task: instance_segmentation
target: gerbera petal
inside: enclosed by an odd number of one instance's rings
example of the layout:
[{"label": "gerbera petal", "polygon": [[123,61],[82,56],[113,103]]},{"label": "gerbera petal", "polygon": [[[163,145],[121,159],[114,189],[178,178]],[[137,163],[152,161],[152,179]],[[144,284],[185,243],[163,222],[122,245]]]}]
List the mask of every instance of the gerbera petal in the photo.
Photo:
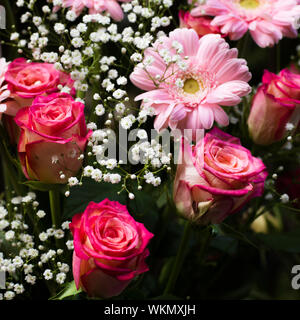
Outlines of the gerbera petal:
[{"label": "gerbera petal", "polygon": [[217,123],[222,126],[227,126],[229,123],[229,119],[227,114],[223,109],[223,108],[217,105],[214,105],[212,108],[214,114],[214,118]]},{"label": "gerbera petal", "polygon": [[170,120],[173,122],[177,122],[185,118],[187,113],[185,109],[183,104],[177,104],[172,111],[172,113],[170,117]]},{"label": "gerbera petal", "polygon": [[219,104],[225,106],[231,106],[240,103],[241,99],[241,97],[246,95],[250,93],[251,91],[251,87],[246,83],[242,81],[236,80],[235,81],[231,81],[223,84],[219,86],[214,90],[207,96],[207,101],[208,103]]},{"label": "gerbera petal", "polygon": [[216,80],[220,83],[224,83],[228,81],[237,80],[241,80],[247,82],[251,79],[251,75],[244,59],[231,59],[227,61],[226,61],[222,67],[217,71],[216,76]]},{"label": "gerbera petal", "polygon": [[171,41],[171,42],[176,41],[180,42],[183,46],[184,51],[183,53],[184,57],[185,55],[192,56],[196,55],[199,45],[199,38],[196,32],[192,29],[183,28],[181,29],[175,29],[174,31],[170,32],[169,37]]}]

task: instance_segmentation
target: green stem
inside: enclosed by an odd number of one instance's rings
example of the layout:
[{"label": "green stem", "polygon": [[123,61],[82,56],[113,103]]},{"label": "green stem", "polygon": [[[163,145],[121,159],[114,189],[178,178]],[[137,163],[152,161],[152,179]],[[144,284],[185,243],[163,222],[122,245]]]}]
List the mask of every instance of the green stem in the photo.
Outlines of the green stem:
[{"label": "green stem", "polygon": [[17,194],[19,196],[23,195],[23,193],[22,186],[18,183],[18,179],[16,171],[12,163],[8,157],[7,156],[7,151],[4,145],[3,141],[0,140],[0,150],[2,155],[3,165],[3,170],[5,170],[5,175],[9,180],[14,190]]},{"label": "green stem", "polygon": [[206,227],[205,228],[201,233],[201,235],[203,238],[201,242],[200,252],[199,253],[200,259],[200,263],[202,264],[204,260],[204,258],[212,237],[212,230],[210,226]]},{"label": "green stem", "polygon": [[11,25],[9,26],[14,26],[15,24],[15,14],[14,16],[13,11],[11,7],[10,2],[9,0],[2,0],[4,1],[4,5],[6,12],[7,18],[7,22]]},{"label": "green stem", "polygon": [[247,48],[249,40],[249,32],[247,32],[243,38],[239,41],[237,46],[239,53],[239,57],[241,58],[245,58]]},{"label": "green stem", "polygon": [[59,191],[55,190],[49,190],[49,197],[50,203],[51,215],[52,223],[55,228],[58,228],[60,224],[60,196]]},{"label": "green stem", "polygon": [[170,294],[173,290],[174,288],[180,272],[187,252],[187,247],[188,245],[191,232],[191,225],[190,221],[187,220],[185,226],[184,232],[181,241],[175,260],[174,266],[172,270],[166,287],[164,293],[164,295]]},{"label": "green stem", "polygon": [[3,171],[4,181],[5,193],[5,197],[7,205],[7,207],[10,217],[12,216],[12,207],[11,203],[12,193],[12,187],[10,182],[10,178],[8,174],[5,163],[3,163]]}]

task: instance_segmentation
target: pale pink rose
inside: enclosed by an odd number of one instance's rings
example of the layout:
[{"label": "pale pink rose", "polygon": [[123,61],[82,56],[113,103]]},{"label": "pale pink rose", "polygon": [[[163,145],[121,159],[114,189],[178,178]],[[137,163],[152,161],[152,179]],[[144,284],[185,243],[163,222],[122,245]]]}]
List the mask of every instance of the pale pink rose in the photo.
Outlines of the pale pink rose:
[{"label": "pale pink rose", "polygon": [[[68,74],[57,70],[53,64],[32,62],[28,63],[25,58],[17,58],[9,64],[5,76],[5,81],[7,82],[10,92],[10,96],[5,103],[7,107],[5,113],[14,117],[19,109],[31,105],[35,97],[52,93],[58,91],[58,86],[60,85],[72,88],[73,82]],[[71,93],[74,93],[74,89],[72,89]]]},{"label": "pale pink rose", "polygon": [[3,102],[10,96],[10,92],[7,87],[7,84],[4,83],[5,79],[5,73],[8,67],[8,63],[6,62],[5,58],[0,58],[0,121],[1,119],[2,113],[6,111],[7,107],[5,103]]},{"label": "pale pink rose", "polygon": [[211,223],[221,223],[225,218],[241,209],[250,199],[262,195],[267,174],[263,162],[259,159],[251,155],[250,151],[242,146],[239,139],[223,132],[219,129],[213,128],[210,132],[206,134],[204,139],[200,140],[196,146],[191,147],[188,143],[183,140],[181,148],[183,161],[178,166],[174,184],[174,201],[179,211],[187,218],[203,225]]},{"label": "pale pink rose", "polygon": [[287,132],[286,127],[287,123],[290,123],[297,127],[300,120],[300,75],[293,73],[288,69],[284,69],[277,75],[265,70],[262,81],[262,85],[258,89],[253,99],[250,114],[248,120],[248,125],[250,134],[254,142],[261,145],[268,145],[283,139]]},{"label": "pale pink rose", "polygon": [[[138,64],[130,76],[131,81],[139,88],[148,91],[136,97],[136,101],[142,100],[142,108],[153,108],[156,115],[154,125],[155,129],[159,131],[169,126],[172,130],[177,128],[181,130],[188,129],[210,129],[215,121],[224,126],[228,125],[228,116],[221,106],[233,106],[239,103],[242,97],[250,93],[251,89],[247,82],[251,79],[251,75],[244,59],[237,59],[238,53],[237,49],[230,49],[228,44],[219,34],[208,34],[199,39],[197,33],[192,29],[182,28],[170,32],[169,37],[162,37],[155,42],[153,46],[146,49],[144,53],[145,57],[142,63]],[[177,62],[169,62],[174,56]]]},{"label": "pale pink rose", "polygon": [[[38,180],[47,183],[65,183],[69,177],[76,175],[83,161],[78,159],[80,155],[84,152],[86,144],[91,132],[87,131],[84,113],[84,105],[79,102],[75,102],[71,95],[60,93],[55,93],[48,96],[41,96],[36,98],[30,107],[26,107],[19,110],[15,118],[16,124],[20,127],[21,131],[18,147],[19,156],[23,171],[26,177],[31,180]],[[61,178],[62,172],[66,178]]]},{"label": "pale pink rose", "polygon": [[199,37],[201,37],[207,34],[213,33],[218,34],[220,34],[220,28],[216,26],[212,26],[211,24],[212,18],[208,16],[198,17],[194,17],[189,13],[191,12],[185,12],[182,10],[180,10],[179,13],[180,28],[189,28],[194,29],[197,33]]},{"label": "pale pink rose", "polygon": [[254,41],[262,48],[272,46],[277,43],[284,37],[294,38],[297,36],[298,22],[300,15],[300,7],[297,0],[211,0],[207,0],[205,4],[201,4],[192,10],[191,14],[195,16],[200,16],[204,15],[215,16],[211,24],[220,27],[223,34],[228,34],[231,40],[238,40],[243,37],[245,33],[249,30]]},{"label": "pale pink rose", "polygon": [[90,202],[84,212],[74,216],[70,225],[70,229],[74,238],[73,271],[73,275],[77,289],[81,288],[88,293],[89,296],[107,298],[118,295],[125,289],[135,276],[148,271],[145,260],[149,253],[147,246],[150,240],[154,236],[142,224],[135,221],[124,205],[106,199],[99,203]]},{"label": "pale pink rose", "polygon": [[[101,13],[105,11],[106,11],[110,14],[113,19],[117,21],[121,21],[124,17],[123,11],[118,1],[121,2],[129,2],[133,0],[76,0],[63,0],[62,5],[62,6],[66,8],[70,7],[72,11],[74,11],[78,17],[78,15],[80,15],[84,8],[88,8],[89,10],[89,14],[94,14]],[[55,11],[58,10],[58,7],[55,7]]]}]

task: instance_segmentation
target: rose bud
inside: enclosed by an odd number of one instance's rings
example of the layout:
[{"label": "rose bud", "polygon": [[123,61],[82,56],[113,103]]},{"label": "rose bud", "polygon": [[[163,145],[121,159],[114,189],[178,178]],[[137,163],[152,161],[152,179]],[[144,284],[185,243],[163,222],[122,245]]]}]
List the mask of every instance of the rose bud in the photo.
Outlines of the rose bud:
[{"label": "rose bud", "polygon": [[18,147],[19,156],[23,171],[26,177],[31,180],[39,180],[45,183],[65,183],[69,177],[76,175],[81,166],[82,161],[77,158],[84,152],[87,141],[92,131],[87,131],[84,113],[84,104],[75,101],[69,94],[61,93],[55,93],[45,97],[41,96],[35,99],[30,107],[20,109],[15,117],[15,121],[21,130]]},{"label": "rose bud", "polygon": [[251,137],[256,144],[263,145],[268,145],[281,140],[285,137],[287,131],[286,125],[290,123],[297,127],[300,119],[300,110],[298,106],[300,102],[300,75],[293,73],[288,69],[284,69],[277,75],[265,70],[262,81],[262,85],[258,88],[257,92],[254,96],[248,121],[249,132]]},{"label": "rose bud", "polygon": [[227,217],[240,210],[250,199],[262,195],[267,174],[263,162],[259,159],[252,156],[249,150],[241,146],[239,139],[214,128],[201,140],[195,146],[191,146],[183,140],[181,145],[182,163],[178,165],[174,185],[174,201],[178,209],[186,218],[203,225],[220,223]]},{"label": "rose bud", "polygon": [[57,70],[53,64],[32,62],[27,62],[25,58],[17,58],[8,65],[8,68],[5,74],[5,80],[8,86],[10,93],[10,97],[6,102],[6,115],[15,116],[18,110],[23,107],[30,106],[34,99],[39,96],[57,92],[59,91],[58,86],[60,85],[69,87],[72,94],[76,92],[72,89],[73,81],[68,74]]},{"label": "rose bud", "polygon": [[[212,18],[208,16],[195,17],[190,14],[190,12],[185,12],[182,10],[180,10],[179,14],[180,28],[185,28],[194,29],[200,37],[204,36],[204,35],[212,33],[217,34],[221,34],[220,29],[218,26],[212,26],[211,24]],[[227,35],[222,35],[225,36]]]},{"label": "rose bud", "polygon": [[118,295],[127,287],[134,277],[149,270],[144,260],[149,254],[147,247],[150,239],[154,236],[140,223],[136,222],[130,214],[125,206],[119,203],[106,199],[99,203],[90,202],[84,212],[74,216],[70,225],[70,229],[74,238],[73,269],[73,275],[77,289],[81,288],[88,293],[89,296],[96,297],[107,298]]}]

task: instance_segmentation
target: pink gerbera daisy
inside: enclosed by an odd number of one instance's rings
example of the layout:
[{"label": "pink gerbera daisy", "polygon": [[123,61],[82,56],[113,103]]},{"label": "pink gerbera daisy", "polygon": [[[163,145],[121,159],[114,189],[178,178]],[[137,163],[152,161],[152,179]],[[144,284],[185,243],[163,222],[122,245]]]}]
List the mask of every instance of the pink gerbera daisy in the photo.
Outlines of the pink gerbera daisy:
[{"label": "pink gerbera daisy", "polygon": [[4,58],[1,58],[0,61],[0,119],[3,112],[5,112],[7,108],[6,104],[2,103],[5,100],[10,97],[10,92],[7,88],[7,84],[4,84],[5,78],[5,73],[7,69],[8,65],[8,64]]},{"label": "pink gerbera daisy", "polygon": [[142,63],[136,66],[129,79],[138,87],[148,91],[136,97],[136,101],[142,100],[142,108],[152,107],[157,116],[154,123],[155,129],[159,131],[168,126],[172,129],[211,129],[215,119],[222,127],[228,125],[228,116],[220,106],[233,106],[240,103],[242,97],[250,93],[251,88],[247,83],[251,77],[245,60],[237,58],[238,52],[236,48],[230,49],[228,43],[218,34],[212,34],[204,35],[200,40],[195,30],[183,28],[170,32],[169,37],[162,37],[157,40],[152,47],[145,50],[145,57]]},{"label": "pink gerbera daisy", "polygon": [[192,16],[201,16],[205,15],[216,16],[210,24],[220,27],[222,33],[228,34],[231,40],[238,40],[249,30],[252,37],[257,44],[262,48],[272,46],[285,36],[292,38],[297,36],[298,22],[300,15],[300,7],[297,0],[207,0],[203,6],[203,2],[191,11]]},{"label": "pink gerbera daisy", "polygon": [[109,13],[114,20],[118,21],[122,20],[124,15],[120,5],[117,1],[124,2],[129,2],[132,0],[76,0],[63,0],[63,7],[71,7],[71,11],[72,10],[77,14],[75,15],[79,15],[85,7],[89,9],[89,13],[92,14],[100,13],[105,11],[109,12]]}]

